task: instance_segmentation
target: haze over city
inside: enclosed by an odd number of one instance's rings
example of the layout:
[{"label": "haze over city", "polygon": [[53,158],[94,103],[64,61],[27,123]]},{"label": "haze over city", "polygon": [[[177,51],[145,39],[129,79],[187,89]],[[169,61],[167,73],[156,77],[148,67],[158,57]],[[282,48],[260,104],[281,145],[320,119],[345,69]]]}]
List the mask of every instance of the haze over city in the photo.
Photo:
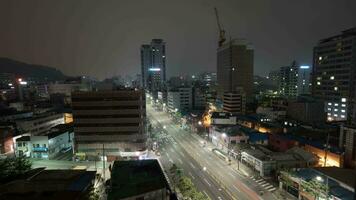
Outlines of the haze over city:
[{"label": "haze over city", "polygon": [[320,38],[335,34],[340,30],[350,28],[355,24],[356,16],[354,10],[356,2],[352,0],[333,1],[329,0],[302,0],[298,1],[268,0],[254,0],[250,1],[232,0],[215,1],[211,0],[189,0],[175,1],[171,0],[131,1],[106,1],[98,3],[97,1],[73,1],[69,0],[57,1],[25,1],[1,0],[0,5],[0,55],[6,57],[25,62],[56,67],[68,75],[89,75],[100,79],[109,78],[113,75],[133,75],[140,72],[139,46],[152,38],[163,38],[167,43],[167,72],[169,77],[175,74],[190,74],[205,71],[216,71],[216,54],[218,32],[213,8],[217,7],[220,12],[221,23],[227,33],[227,37],[247,39],[255,48],[255,74],[266,76],[270,70],[275,69],[282,65],[290,64],[290,60],[295,59],[306,65],[312,65],[312,48]]},{"label": "haze over city", "polygon": [[0,200],[261,200],[356,200],[356,0],[250,0],[146,0],[104,0],[60,0],[0,0]]}]

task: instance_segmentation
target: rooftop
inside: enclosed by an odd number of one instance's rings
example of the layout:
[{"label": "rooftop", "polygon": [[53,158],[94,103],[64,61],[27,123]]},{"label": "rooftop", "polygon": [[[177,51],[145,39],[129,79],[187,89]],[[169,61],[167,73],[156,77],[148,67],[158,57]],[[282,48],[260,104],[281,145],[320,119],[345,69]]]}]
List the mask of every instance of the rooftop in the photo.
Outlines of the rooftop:
[{"label": "rooftop", "polygon": [[90,188],[94,181],[96,172],[95,171],[75,170],[45,170],[42,168],[40,169],[33,169],[34,173],[28,173],[32,175],[24,179],[19,179],[0,186],[0,199],[26,199],[30,200],[45,199],[67,199],[65,200],[77,199]]},{"label": "rooftop", "polygon": [[[330,194],[344,200],[353,200],[353,190],[351,186],[353,186],[354,185],[349,185],[345,183],[345,179],[348,182],[354,182],[356,176],[354,172],[352,174],[352,171],[345,169],[333,167],[327,167],[323,169],[319,168],[311,169],[313,168],[305,168],[297,169],[293,174],[293,175],[306,181],[316,180],[318,176],[320,180],[320,181],[326,185],[330,186],[329,187]],[[348,173],[348,177],[344,177],[347,175]]]},{"label": "rooftop", "polygon": [[160,166],[157,160],[138,160],[134,161],[115,161],[113,165],[111,176],[111,180],[112,184],[111,190],[108,195],[108,200],[119,199],[133,196],[164,188],[168,188],[167,182]]}]

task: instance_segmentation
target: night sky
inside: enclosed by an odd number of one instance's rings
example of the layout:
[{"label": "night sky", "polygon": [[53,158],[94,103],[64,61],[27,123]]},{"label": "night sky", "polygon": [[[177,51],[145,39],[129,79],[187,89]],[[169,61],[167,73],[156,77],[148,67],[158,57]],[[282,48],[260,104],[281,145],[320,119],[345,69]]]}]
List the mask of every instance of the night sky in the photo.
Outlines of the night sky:
[{"label": "night sky", "polygon": [[319,39],[336,34],[343,30],[356,26],[356,0],[215,0],[118,0],[112,1],[94,0],[0,0],[0,57],[7,57],[26,62],[51,66],[58,68],[68,75],[90,75],[101,79],[112,75],[140,73],[140,60],[139,49],[141,44],[150,42],[151,38],[163,38],[167,43],[167,70],[168,76],[179,74],[200,72],[207,70],[216,71],[216,53],[218,33],[213,7],[217,7],[220,13],[220,19],[229,36],[245,38],[251,42],[255,49],[255,74],[265,75],[271,70],[290,63],[293,59],[297,59],[301,64],[311,64],[312,54],[312,49]]}]

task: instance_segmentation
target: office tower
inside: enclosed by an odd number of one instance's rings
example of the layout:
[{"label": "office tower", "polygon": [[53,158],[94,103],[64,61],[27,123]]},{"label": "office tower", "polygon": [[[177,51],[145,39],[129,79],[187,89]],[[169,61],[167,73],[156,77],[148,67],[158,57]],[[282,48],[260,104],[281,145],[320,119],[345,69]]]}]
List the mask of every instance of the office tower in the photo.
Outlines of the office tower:
[{"label": "office tower", "polygon": [[157,92],[162,90],[164,86],[166,79],[166,63],[165,42],[161,39],[152,39],[151,44],[145,44],[141,46],[141,69],[142,81],[143,87],[152,93],[153,97],[157,97]]},{"label": "office tower", "polygon": [[88,157],[96,160],[96,156],[104,151],[109,160],[113,160],[121,157],[126,158],[145,156],[147,152],[146,145],[146,119],[145,96],[144,92],[140,90],[125,89],[127,90],[111,90],[87,92],[72,92],[72,102],[75,136],[74,140],[76,153],[82,156]]},{"label": "office tower", "polygon": [[291,65],[289,66],[285,66],[280,68],[280,74],[279,87],[279,91],[281,95],[287,98],[295,98],[297,97],[298,77],[298,65],[296,61],[293,61]]},{"label": "office tower", "polygon": [[355,113],[355,105],[356,63],[356,27],[351,29],[343,31],[341,34],[320,40],[314,49],[313,64],[313,77],[312,92],[313,96],[325,101],[325,106],[328,117],[328,121],[343,121],[347,120],[349,124],[356,124]]},{"label": "office tower", "polygon": [[242,87],[246,94],[247,99],[251,99],[253,94],[253,71],[254,55],[254,51],[251,45],[247,41],[238,39],[228,42],[217,49],[217,74],[218,94],[218,98],[222,99],[224,92],[232,92],[236,91],[238,87]]},{"label": "office tower", "polygon": [[304,65],[298,67],[298,79],[297,92],[298,96],[301,95],[305,94],[309,94],[310,92],[310,77],[311,71],[310,66]]},{"label": "office tower", "polygon": [[245,114],[246,106],[246,95],[242,88],[237,88],[235,91],[231,92],[225,92],[223,96],[223,111],[225,112],[229,112],[235,114]]}]

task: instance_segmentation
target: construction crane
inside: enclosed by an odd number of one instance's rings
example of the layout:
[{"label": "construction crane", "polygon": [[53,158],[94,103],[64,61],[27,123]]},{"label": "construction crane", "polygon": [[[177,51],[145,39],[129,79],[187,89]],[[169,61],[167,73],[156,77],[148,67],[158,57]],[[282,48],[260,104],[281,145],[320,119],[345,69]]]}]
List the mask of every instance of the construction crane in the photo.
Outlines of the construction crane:
[{"label": "construction crane", "polygon": [[218,12],[216,7],[214,7],[216,17],[217,23],[219,30],[219,39],[218,46],[221,47],[226,40],[225,35],[225,31],[221,25],[220,22]]}]

